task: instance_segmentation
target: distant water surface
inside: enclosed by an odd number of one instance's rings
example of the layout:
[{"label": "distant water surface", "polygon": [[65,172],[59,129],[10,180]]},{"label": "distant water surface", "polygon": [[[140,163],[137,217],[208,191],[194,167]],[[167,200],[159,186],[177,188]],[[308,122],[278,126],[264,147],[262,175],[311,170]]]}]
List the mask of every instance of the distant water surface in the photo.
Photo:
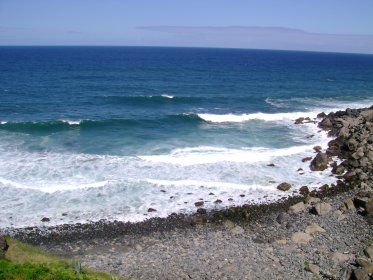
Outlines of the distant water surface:
[{"label": "distant water surface", "polygon": [[[307,163],[300,162],[303,157],[313,155],[312,146],[325,145],[330,140],[313,124],[295,125],[294,120],[299,117],[314,117],[321,111],[329,112],[339,109],[373,106],[373,55],[221,49],[130,47],[0,47],[0,213],[0,227],[40,225],[42,217],[51,217],[51,224],[86,222],[104,218],[111,220],[136,221],[155,216],[165,216],[173,212],[187,213],[195,209],[194,202],[203,198],[208,209],[275,200],[284,195],[275,187],[284,180],[292,184],[294,191],[302,186],[317,187],[324,183],[335,182],[328,171],[310,173]],[[157,212],[147,213],[149,207],[157,209]],[[213,202],[219,198],[224,202],[218,205]]]}]

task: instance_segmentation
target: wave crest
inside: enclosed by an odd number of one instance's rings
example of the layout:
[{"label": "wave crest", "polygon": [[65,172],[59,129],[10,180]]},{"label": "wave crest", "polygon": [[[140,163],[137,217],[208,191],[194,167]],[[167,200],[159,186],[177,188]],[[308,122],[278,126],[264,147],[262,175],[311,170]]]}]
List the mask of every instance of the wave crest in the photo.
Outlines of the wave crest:
[{"label": "wave crest", "polygon": [[264,113],[258,112],[260,113],[244,114],[239,115],[231,114],[197,114],[200,118],[208,122],[219,123],[223,123],[230,122],[237,123],[249,121],[253,120],[272,121],[282,121],[287,120],[292,121],[300,117],[308,116],[313,118],[317,116],[317,112],[304,112],[282,113],[274,113],[272,114],[268,113]]},{"label": "wave crest", "polygon": [[139,158],[150,162],[174,164],[183,166],[187,166],[201,164],[209,164],[223,162],[250,163],[263,162],[270,161],[277,157],[291,156],[291,155],[303,153],[307,151],[312,151],[312,145],[296,146],[287,148],[279,149],[257,148],[237,149],[219,148],[217,147],[203,146],[191,148],[175,149],[169,154],[161,155],[139,156]]}]

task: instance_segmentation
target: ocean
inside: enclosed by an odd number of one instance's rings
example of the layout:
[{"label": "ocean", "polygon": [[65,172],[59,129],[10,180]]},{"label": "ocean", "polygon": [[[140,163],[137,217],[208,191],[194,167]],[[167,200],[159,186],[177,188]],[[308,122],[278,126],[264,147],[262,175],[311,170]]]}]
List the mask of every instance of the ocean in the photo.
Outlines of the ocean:
[{"label": "ocean", "polygon": [[[152,217],[164,217],[172,213],[190,213],[196,211],[195,202],[202,199],[206,209],[220,209],[235,205],[272,202],[289,195],[306,184],[311,190],[335,181],[329,170],[311,173],[308,162],[302,162],[302,158],[314,155],[313,147],[320,144],[324,149],[330,139],[312,123],[298,125],[293,122],[299,117],[315,118],[318,113],[373,105],[373,55],[234,49],[136,47],[0,47],[0,228],[93,222],[101,219],[137,222]],[[275,188],[281,181],[292,184],[292,191],[284,193]],[[51,218],[49,223],[41,222],[43,217]],[[157,210],[148,213],[149,207]]]}]

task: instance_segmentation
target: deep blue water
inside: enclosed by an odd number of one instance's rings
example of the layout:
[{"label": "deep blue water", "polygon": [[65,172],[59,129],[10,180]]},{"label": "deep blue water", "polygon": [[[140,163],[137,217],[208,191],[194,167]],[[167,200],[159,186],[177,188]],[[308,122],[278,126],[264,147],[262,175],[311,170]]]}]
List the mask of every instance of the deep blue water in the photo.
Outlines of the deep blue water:
[{"label": "deep blue water", "polygon": [[[317,130],[313,125],[294,126],[294,119],[300,116],[315,116],[318,112],[338,109],[373,105],[373,55],[227,49],[129,47],[0,47],[0,187],[8,191],[10,197],[1,197],[0,203],[6,216],[20,216],[16,218],[0,220],[0,225],[22,225],[29,218],[25,213],[38,217],[50,211],[52,216],[68,209],[74,209],[75,220],[96,217],[138,219],[154,199],[164,210],[161,214],[185,210],[182,192],[206,185],[218,192],[233,194],[237,189],[251,192],[248,196],[256,199],[274,188],[269,182],[287,178],[278,170],[263,170],[267,163],[287,158],[287,169],[292,168],[296,158],[309,151],[311,146],[327,140],[321,135],[309,138]],[[166,186],[180,195],[180,201],[169,203],[153,191]],[[320,178],[310,174],[302,179],[290,179],[296,184],[316,184]],[[61,200],[49,205],[58,196]]]}]

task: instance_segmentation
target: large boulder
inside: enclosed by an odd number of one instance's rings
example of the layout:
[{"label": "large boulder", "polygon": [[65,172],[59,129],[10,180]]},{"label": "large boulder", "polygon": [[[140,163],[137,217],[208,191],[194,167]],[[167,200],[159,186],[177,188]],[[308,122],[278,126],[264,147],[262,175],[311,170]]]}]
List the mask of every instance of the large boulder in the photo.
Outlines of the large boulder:
[{"label": "large boulder", "polygon": [[294,213],[298,213],[304,211],[305,209],[305,204],[302,202],[300,202],[296,204],[289,207],[289,211],[287,212],[294,214]]},{"label": "large boulder", "polygon": [[309,243],[312,239],[312,236],[309,234],[302,232],[295,232],[294,234],[293,232],[291,239],[294,243],[299,244],[305,244]]},{"label": "large boulder", "polygon": [[328,203],[318,203],[312,208],[314,209],[312,209],[315,214],[320,215],[324,215],[328,213],[332,210],[332,206]]},{"label": "large boulder", "polygon": [[279,190],[284,191],[288,191],[291,187],[292,186],[288,183],[284,182],[280,184],[277,186],[278,191]]},{"label": "large boulder", "polygon": [[329,159],[326,153],[319,152],[311,162],[310,165],[311,170],[314,171],[321,171],[325,170],[328,166]]},{"label": "large boulder", "polygon": [[318,126],[323,129],[326,130],[330,130],[332,127],[332,123],[329,118],[325,117],[327,118],[325,118],[320,122]]}]

